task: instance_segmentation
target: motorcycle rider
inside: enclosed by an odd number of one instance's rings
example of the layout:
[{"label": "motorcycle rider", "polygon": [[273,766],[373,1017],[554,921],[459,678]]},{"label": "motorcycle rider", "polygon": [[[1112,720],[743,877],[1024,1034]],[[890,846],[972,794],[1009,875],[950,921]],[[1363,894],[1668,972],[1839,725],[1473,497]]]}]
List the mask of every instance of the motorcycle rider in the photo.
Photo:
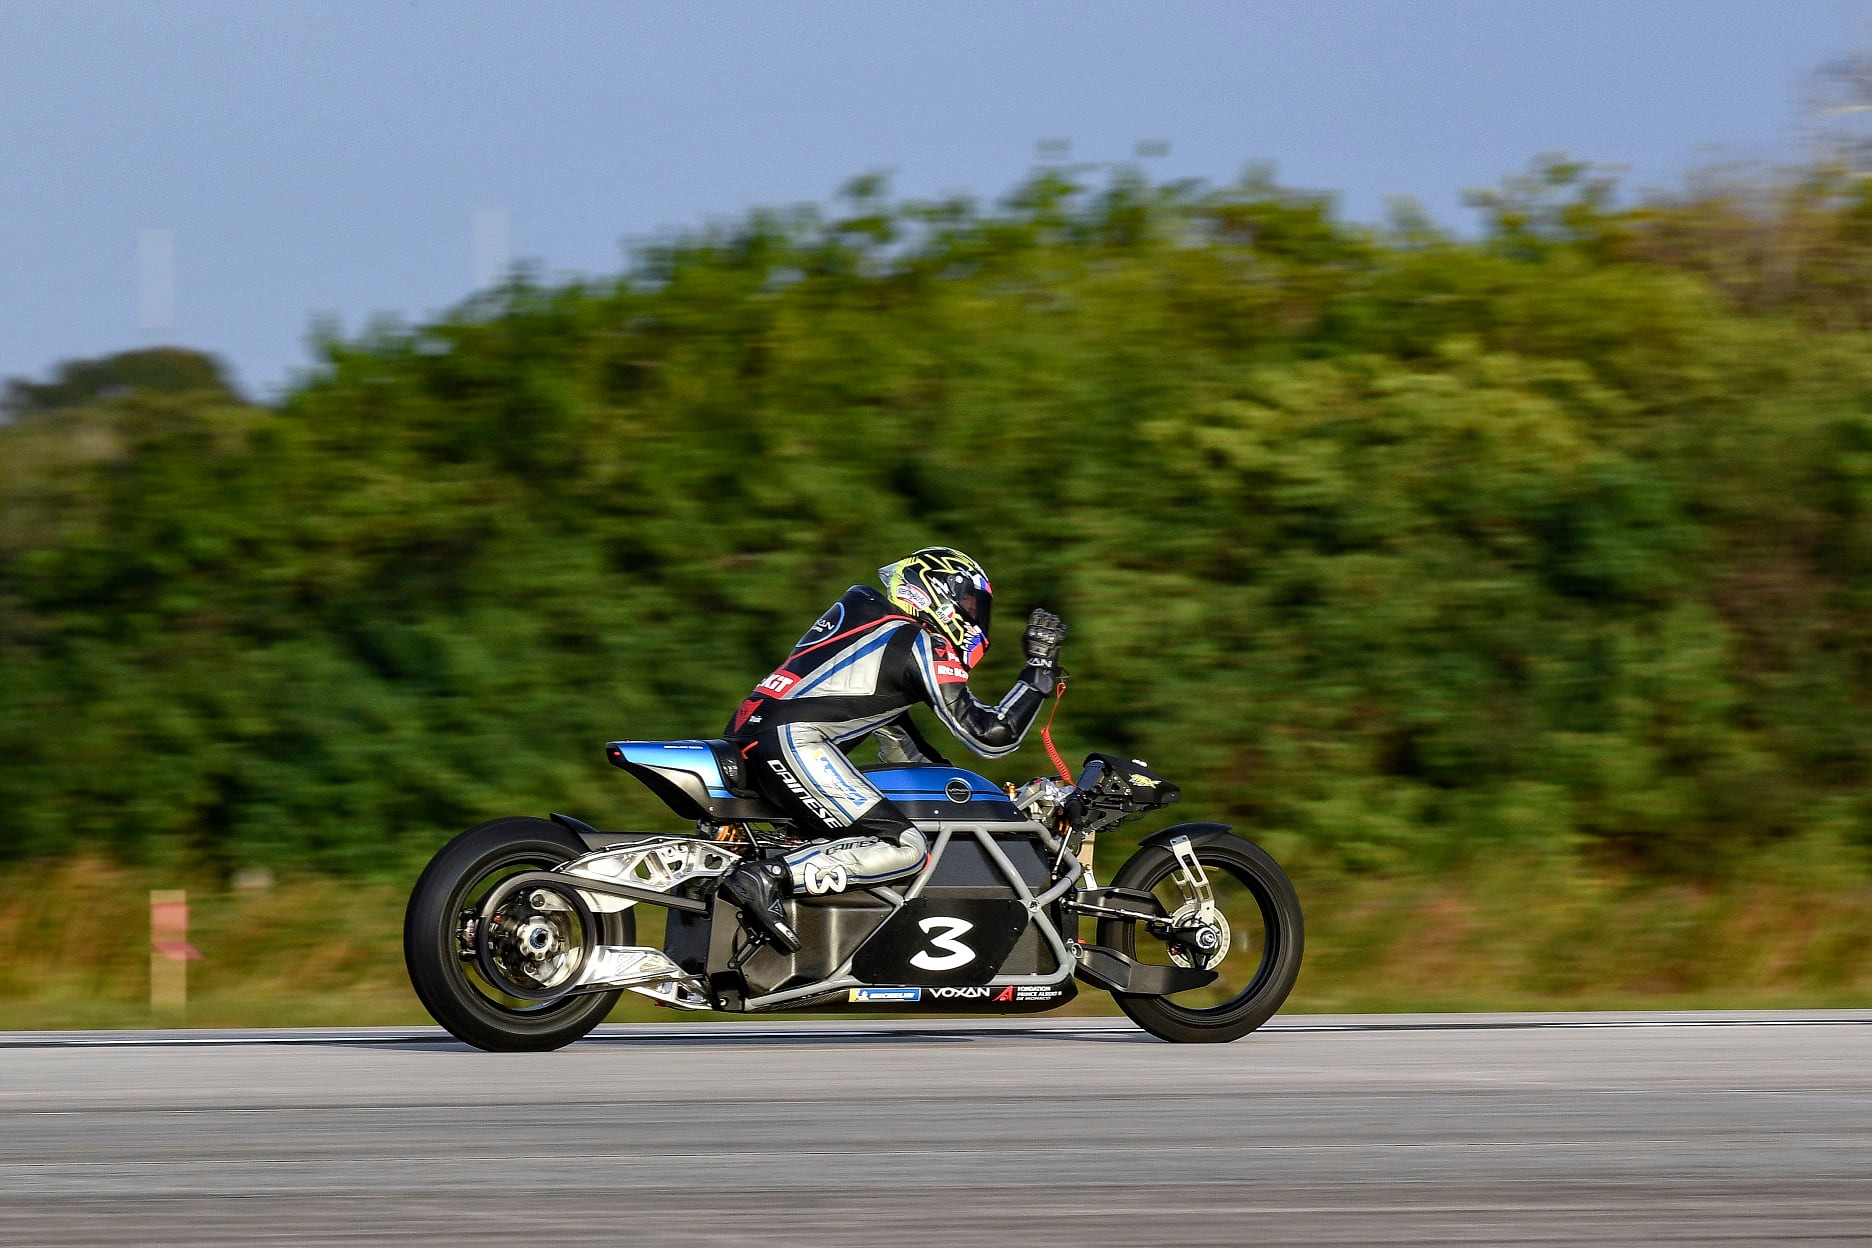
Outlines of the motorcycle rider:
[{"label": "motorcycle rider", "polygon": [[780,858],[746,861],[725,876],[720,890],[767,936],[790,953],[801,947],[781,901],[789,893],[819,895],[914,874],[927,861],[928,843],[906,815],[872,786],[845,753],[871,734],[881,736],[880,755],[888,761],[944,761],[918,736],[906,712],[917,703],[928,703],[940,720],[978,755],[994,758],[1016,750],[1061,677],[1057,656],[1066,630],[1056,614],[1034,610],[1023,637],[1026,665],[1009,693],[993,706],[978,701],[968,689],[969,673],[986,651],[993,589],[981,565],[955,548],[929,546],[878,571],[885,592],[854,585],[809,628],[786,661],[741,703],[724,734],[746,760],[751,782],[764,797],[790,814],[804,833],[826,839]]}]

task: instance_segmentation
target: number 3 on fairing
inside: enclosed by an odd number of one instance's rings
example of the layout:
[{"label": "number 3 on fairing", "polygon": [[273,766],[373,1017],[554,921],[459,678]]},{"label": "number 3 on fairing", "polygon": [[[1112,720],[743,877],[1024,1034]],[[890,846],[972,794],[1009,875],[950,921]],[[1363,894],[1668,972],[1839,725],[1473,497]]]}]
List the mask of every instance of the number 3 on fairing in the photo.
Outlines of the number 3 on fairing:
[{"label": "number 3 on fairing", "polygon": [[975,959],[976,952],[957,938],[972,930],[974,925],[967,921],[946,917],[931,917],[921,921],[919,925],[922,931],[931,935],[931,948],[908,959],[911,965],[923,970],[938,971],[956,969]]}]

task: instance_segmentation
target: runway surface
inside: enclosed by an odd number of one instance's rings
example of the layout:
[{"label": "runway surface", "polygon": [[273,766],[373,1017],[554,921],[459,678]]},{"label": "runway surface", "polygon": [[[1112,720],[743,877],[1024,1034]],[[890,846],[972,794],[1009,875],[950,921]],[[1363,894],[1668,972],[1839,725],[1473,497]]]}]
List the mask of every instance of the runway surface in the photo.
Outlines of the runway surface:
[{"label": "runway surface", "polygon": [[1872,1239],[1872,1010],[1743,1014],[1289,1017],[1232,1046],[1166,1046],[1117,1020],[775,1023],[610,1027],[558,1054],[489,1056],[422,1029],[227,1033],[0,1033],[0,1243],[26,1245],[489,1243],[1215,1245],[1229,1244],[1864,1243]]}]

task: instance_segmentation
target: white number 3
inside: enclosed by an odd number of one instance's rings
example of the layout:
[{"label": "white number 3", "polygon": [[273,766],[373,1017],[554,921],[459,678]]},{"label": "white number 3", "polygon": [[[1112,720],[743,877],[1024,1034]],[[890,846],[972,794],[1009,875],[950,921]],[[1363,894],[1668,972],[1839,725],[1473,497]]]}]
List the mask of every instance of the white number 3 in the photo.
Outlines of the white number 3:
[{"label": "white number 3", "polygon": [[957,938],[972,930],[972,923],[948,917],[933,917],[922,920],[919,925],[924,932],[931,935],[931,948],[910,958],[910,965],[921,969],[935,971],[955,969],[975,959],[976,952]]}]

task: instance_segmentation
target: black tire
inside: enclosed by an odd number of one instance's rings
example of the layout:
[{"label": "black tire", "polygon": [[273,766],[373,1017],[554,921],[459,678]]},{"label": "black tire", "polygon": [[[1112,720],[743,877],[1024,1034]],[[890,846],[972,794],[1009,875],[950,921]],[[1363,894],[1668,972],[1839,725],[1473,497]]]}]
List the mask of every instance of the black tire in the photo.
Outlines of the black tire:
[{"label": "black tire", "polygon": [[[1209,876],[1216,901],[1231,925],[1231,946],[1214,985],[1168,998],[1113,993],[1121,1009],[1150,1034],[1171,1042],[1197,1043],[1233,1041],[1255,1030],[1273,1016],[1293,989],[1301,966],[1304,938],[1300,905],[1290,880],[1272,857],[1253,843],[1229,834],[1194,847],[1195,855]],[[1112,885],[1149,891],[1174,904],[1176,857],[1165,847],[1151,847],[1140,850],[1118,870]],[[1098,942],[1145,963],[1172,965],[1169,948],[1146,930],[1140,938],[1139,924],[1117,919],[1101,919]]]},{"label": "black tire", "polygon": [[[460,1040],[487,1051],[539,1051],[556,1049],[581,1038],[606,1017],[622,994],[622,990],[566,996],[539,1003],[502,996],[483,976],[474,960],[458,954],[457,932],[461,914],[502,879],[523,870],[548,869],[588,851],[580,837],[556,823],[538,818],[510,817],[485,822],[457,836],[437,853],[416,882],[406,912],[403,941],[406,965],[415,992],[433,1018]],[[635,918],[629,911],[602,916],[604,943],[632,944],[635,940]]]}]

